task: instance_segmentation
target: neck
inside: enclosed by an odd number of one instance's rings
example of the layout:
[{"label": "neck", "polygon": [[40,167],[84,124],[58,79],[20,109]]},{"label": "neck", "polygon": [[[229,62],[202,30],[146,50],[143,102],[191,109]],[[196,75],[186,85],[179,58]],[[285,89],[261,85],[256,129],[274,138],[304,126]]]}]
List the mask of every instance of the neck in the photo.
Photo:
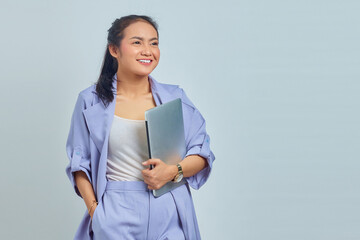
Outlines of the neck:
[{"label": "neck", "polygon": [[125,97],[134,98],[138,97],[143,96],[151,92],[150,85],[148,78],[148,76],[131,75],[131,76],[122,73],[118,71],[117,74],[117,94],[125,96]]}]

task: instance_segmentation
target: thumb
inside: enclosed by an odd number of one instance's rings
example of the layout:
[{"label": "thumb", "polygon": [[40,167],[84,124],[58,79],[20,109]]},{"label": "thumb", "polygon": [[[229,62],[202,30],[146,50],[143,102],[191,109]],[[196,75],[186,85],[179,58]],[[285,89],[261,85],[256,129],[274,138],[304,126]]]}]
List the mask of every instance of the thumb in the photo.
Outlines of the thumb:
[{"label": "thumb", "polygon": [[148,160],[143,162],[142,164],[145,165],[156,165],[158,161],[156,160],[158,159],[148,159]]}]

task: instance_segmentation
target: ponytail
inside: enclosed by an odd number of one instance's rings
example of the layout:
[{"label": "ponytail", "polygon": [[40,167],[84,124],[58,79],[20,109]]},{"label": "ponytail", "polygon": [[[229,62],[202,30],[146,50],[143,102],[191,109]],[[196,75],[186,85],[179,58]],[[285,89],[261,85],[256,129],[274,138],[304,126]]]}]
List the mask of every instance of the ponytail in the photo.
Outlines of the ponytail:
[{"label": "ponytail", "polygon": [[117,90],[113,88],[113,77],[116,72],[117,72],[118,66],[117,60],[110,54],[108,46],[108,44],[105,51],[104,59],[102,65],[102,69],[98,81],[96,85],[96,91],[98,95],[98,96],[103,102],[106,107],[114,98],[114,91]]}]

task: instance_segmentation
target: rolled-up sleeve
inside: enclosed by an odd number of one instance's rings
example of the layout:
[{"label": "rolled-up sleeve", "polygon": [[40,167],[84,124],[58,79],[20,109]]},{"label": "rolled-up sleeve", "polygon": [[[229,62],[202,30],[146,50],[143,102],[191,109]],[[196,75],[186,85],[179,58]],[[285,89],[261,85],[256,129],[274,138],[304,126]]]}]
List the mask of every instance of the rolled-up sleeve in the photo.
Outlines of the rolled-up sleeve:
[{"label": "rolled-up sleeve", "polygon": [[[189,128],[184,130],[188,132],[187,151],[185,158],[190,155],[198,155],[206,159],[207,163],[208,163],[206,167],[194,175],[190,177],[186,177],[187,181],[192,188],[198,190],[201,186],[205,184],[210,175],[212,168],[213,163],[215,159],[215,155],[213,153],[210,148],[210,137],[206,131],[206,121],[198,110],[195,107],[190,121]],[[191,103],[189,99],[187,100]]]},{"label": "rolled-up sleeve", "polygon": [[78,196],[82,197],[76,185],[74,174],[77,171],[81,171],[85,172],[91,184],[91,179],[90,175],[91,171],[90,159],[89,142],[89,131],[86,124],[85,119],[83,115],[83,111],[85,108],[85,102],[80,93],[77,99],[73,113],[71,119],[70,129],[67,140],[66,145],[66,150],[68,158],[70,161],[66,167],[66,173],[75,191]]}]

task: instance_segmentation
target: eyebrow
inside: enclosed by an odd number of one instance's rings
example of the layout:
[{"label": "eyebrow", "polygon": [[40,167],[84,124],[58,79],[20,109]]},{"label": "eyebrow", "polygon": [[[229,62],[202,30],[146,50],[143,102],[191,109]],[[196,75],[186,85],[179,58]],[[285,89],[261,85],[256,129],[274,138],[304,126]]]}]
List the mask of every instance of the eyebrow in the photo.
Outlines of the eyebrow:
[{"label": "eyebrow", "polygon": [[[133,37],[129,39],[138,39],[143,41],[144,39],[144,38],[136,36]],[[158,38],[156,37],[149,39],[149,41],[156,40],[158,40]]]}]

